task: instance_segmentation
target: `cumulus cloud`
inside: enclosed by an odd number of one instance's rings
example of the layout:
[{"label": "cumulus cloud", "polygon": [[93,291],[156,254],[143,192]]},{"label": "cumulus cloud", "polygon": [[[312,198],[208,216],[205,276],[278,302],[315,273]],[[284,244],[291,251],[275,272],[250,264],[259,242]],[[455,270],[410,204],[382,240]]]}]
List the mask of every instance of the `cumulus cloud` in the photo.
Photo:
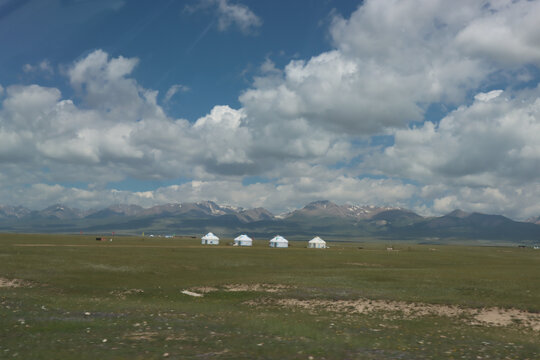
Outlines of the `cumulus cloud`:
[{"label": "cumulus cloud", "polygon": [[[478,18],[489,20],[504,19],[515,24],[528,11],[535,12],[536,4],[521,1],[517,5],[504,1],[486,7],[482,2],[460,1],[458,5],[444,1],[382,1],[366,1],[347,19],[338,16],[334,18],[330,31],[336,49],[305,60],[290,61],[280,77],[275,71],[270,75],[256,78],[252,87],[241,95],[240,100],[249,117],[267,119],[270,113],[274,121],[281,121],[286,124],[297,119],[306,119],[310,125],[324,128],[330,131],[365,136],[382,133],[387,129],[403,127],[412,121],[422,121],[427,108],[431,103],[459,104],[466,100],[467,93],[487,82],[492,74],[513,70],[518,65],[524,66],[528,63],[527,56],[513,63],[511,68],[500,67],[506,63],[494,53],[489,57],[464,50],[462,34],[475,24]],[[535,39],[535,29],[532,24],[523,33],[522,39],[528,38],[531,49]],[[271,63],[265,62],[264,69],[271,69]],[[499,66],[494,66],[493,56]],[[516,12],[514,5],[522,10]]]},{"label": "cumulus cloud", "polygon": [[524,217],[523,204],[533,205],[525,197],[538,193],[537,180],[540,176],[540,89],[524,90],[509,94],[496,90],[486,93],[476,94],[474,103],[469,106],[462,106],[449,114],[438,123],[426,122],[422,126],[395,131],[395,144],[368,159],[365,163],[378,172],[393,176],[403,177],[431,184],[440,184],[441,188],[427,186],[423,193],[426,199],[434,199],[434,209],[440,213],[454,207],[477,211],[503,211],[510,214]]},{"label": "cumulus cloud", "polygon": [[429,121],[418,127],[395,131],[395,145],[385,149],[383,154],[377,155],[372,159],[373,165],[390,173],[415,179],[448,182],[470,186],[495,186],[504,182],[524,183],[540,177],[540,141],[538,137],[540,130],[540,88],[525,90],[506,95],[498,91],[476,95],[476,101],[469,106],[462,106],[449,114],[437,124]]},{"label": "cumulus cloud", "polygon": [[445,214],[456,209],[462,209],[469,212],[475,212],[500,214],[504,214],[512,218],[524,220],[530,217],[531,215],[540,213],[540,206],[537,200],[540,195],[540,186],[536,183],[531,182],[517,186],[479,187],[470,187],[446,188],[443,194],[433,198],[433,203],[432,212],[436,214]]},{"label": "cumulus cloud", "polygon": [[484,58],[488,61],[494,61],[506,65],[522,65],[523,63],[540,64],[540,24],[538,20],[540,13],[540,3],[536,1],[499,1],[485,3],[489,12],[471,21],[465,28],[461,30],[456,38],[457,45],[468,55]]},{"label": "cumulus cloud", "polygon": [[143,179],[166,179],[180,176],[207,179],[223,176],[263,175],[270,172],[276,173],[276,167],[289,161],[303,159],[307,161],[329,162],[348,157],[349,146],[335,136],[328,137],[324,132],[314,131],[308,139],[304,135],[311,130],[303,119],[289,126],[290,132],[285,134],[274,124],[248,119],[244,109],[234,109],[228,106],[216,106],[205,116],[192,123],[185,120],[169,118],[156,102],[157,92],[141,87],[130,75],[138,62],[137,58],[111,57],[102,50],[97,50],[73,63],[66,72],[81,102],[63,98],[60,90],[36,85],[8,87],[0,112],[0,160],[3,164],[14,163],[37,167],[35,174],[48,181],[80,181],[104,184],[132,177]]},{"label": "cumulus cloud", "polygon": [[96,50],[74,63],[69,69],[68,74],[71,85],[78,91],[84,102],[86,107],[100,111],[104,119],[116,122],[121,121],[128,122],[147,117],[165,117],[162,109],[156,105],[157,92],[144,89],[133,79],[129,76],[140,61],[136,58],[126,58],[121,56],[111,59],[108,54],[101,50]]}]

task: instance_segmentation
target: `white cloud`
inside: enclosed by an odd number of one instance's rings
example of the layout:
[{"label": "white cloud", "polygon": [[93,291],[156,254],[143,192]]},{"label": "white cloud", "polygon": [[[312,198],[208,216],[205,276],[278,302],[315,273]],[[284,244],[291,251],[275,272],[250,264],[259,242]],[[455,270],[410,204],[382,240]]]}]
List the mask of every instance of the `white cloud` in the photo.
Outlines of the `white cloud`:
[{"label": "white cloud", "polygon": [[40,71],[47,74],[51,74],[55,73],[53,68],[48,60],[44,60],[37,64],[38,65],[25,64],[23,67],[23,71],[26,73],[30,73]]},{"label": "white cloud", "polygon": [[[97,50],[92,52],[85,57],[76,62],[68,71],[69,78],[72,85],[78,88],[84,85],[89,85],[94,83],[106,85],[120,80],[127,75],[130,74],[138,63],[138,58],[125,58],[121,56],[117,58],[109,59],[109,55],[105,52],[101,50]],[[87,90],[94,90],[91,88]]]},{"label": "white cloud", "polygon": [[0,195],[5,203],[21,204],[34,209],[44,208],[54,203],[62,203],[69,206],[87,209],[103,207],[116,203],[128,203],[148,207],[158,204],[206,200],[248,208],[262,206],[277,214],[285,210],[298,208],[315,199],[325,199],[330,198],[339,203],[390,205],[404,205],[416,190],[414,186],[391,180],[359,179],[342,176],[335,178],[335,174],[326,174],[318,168],[310,168],[310,172],[318,173],[320,177],[304,177],[298,178],[286,177],[276,182],[257,183],[246,185],[239,179],[194,180],[178,185],[173,185],[142,192],[119,190],[85,189],[38,183],[24,189],[18,188],[9,190],[4,187],[0,191]]},{"label": "white cloud", "polygon": [[502,94],[503,92],[503,90],[494,90],[487,93],[479,93],[476,95],[475,95],[474,99],[478,101],[482,101],[486,102],[496,98]]},{"label": "white cloud", "polygon": [[36,85],[24,86],[9,86],[6,91],[7,95],[2,104],[2,113],[6,115],[2,119],[2,129],[15,132],[21,131],[26,131],[30,133],[39,129],[47,122],[46,116],[54,107],[62,95],[59,90],[55,88],[47,88]]},{"label": "white cloud", "polygon": [[[393,25],[387,27],[378,19],[393,7],[387,1],[373,2],[369,1],[347,20],[336,18],[331,31],[338,50],[323,53],[306,61],[298,60],[290,62],[286,67],[281,78],[276,78],[275,71],[265,77],[256,78],[252,88],[243,93],[240,99],[249,116],[255,118],[267,118],[269,114],[286,124],[299,118],[306,119],[310,125],[339,133],[351,133],[357,135],[370,135],[383,132],[387,127],[401,127],[413,120],[422,120],[425,104],[450,99],[454,102],[463,97],[463,88],[469,88],[475,85],[487,74],[479,62],[461,58],[444,50],[452,34],[444,32],[428,40],[427,34],[434,28],[425,28],[433,19],[427,16],[410,24],[408,31],[416,33],[420,39],[413,42],[400,32],[396,32]],[[416,14],[416,9],[411,7],[395,14],[393,21],[401,23]],[[366,41],[358,42],[358,38],[376,39],[381,42],[376,44]],[[382,9],[378,12],[369,10],[375,7]],[[265,62],[265,69],[272,65]]]},{"label": "white cloud", "polygon": [[262,25],[262,20],[256,15],[246,6],[242,4],[232,4],[227,1],[229,0],[214,0],[217,6],[218,20],[218,28],[223,31],[229,28],[234,23],[242,32],[247,33]]},{"label": "white cloud", "polygon": [[524,220],[528,218],[532,215],[540,213],[540,206],[537,200],[540,195],[540,186],[534,183],[530,183],[519,186],[475,187],[447,188],[445,193],[433,199],[433,212],[436,214],[445,214],[457,209],[461,209],[468,212],[476,212],[496,214],[503,214],[512,218]]},{"label": "white cloud", "polygon": [[536,1],[506,1],[489,2],[485,4],[489,11],[471,21],[465,28],[461,30],[456,39],[456,43],[466,54],[484,58],[488,61],[494,61],[506,65],[521,65],[525,63],[540,64],[540,40],[538,36],[540,32],[540,23],[538,19],[540,15],[540,3]]},{"label": "white cloud", "polygon": [[228,30],[230,26],[235,25],[243,34],[252,34],[257,28],[261,26],[263,22],[260,17],[255,14],[251,9],[245,5],[239,3],[235,4],[229,2],[229,0],[202,0],[195,5],[186,5],[185,10],[190,13],[203,9],[212,8],[215,12],[217,19],[217,26],[220,31],[224,31]]},{"label": "white cloud", "polygon": [[504,182],[526,183],[540,176],[540,142],[538,136],[540,129],[540,88],[532,90],[517,91],[511,98],[504,95],[495,97],[493,93],[477,95],[475,102],[469,106],[463,106],[452,112],[437,125],[429,121],[420,127],[396,131],[394,145],[386,149],[382,155],[374,157],[372,165],[392,174],[425,181],[441,181],[447,183],[457,183],[465,185],[495,186]]},{"label": "white cloud", "polygon": [[263,63],[261,64],[260,69],[263,74],[270,74],[281,75],[282,71],[276,67],[274,62],[269,58],[267,57]]},{"label": "white cloud", "polygon": [[437,124],[428,121],[419,127],[396,131],[394,145],[385,149],[383,153],[374,155],[365,162],[375,170],[391,176],[403,177],[429,184],[440,184],[441,188],[426,186],[422,193],[426,199],[434,199],[434,211],[444,212],[452,207],[459,207],[467,210],[497,212],[502,212],[514,216],[527,216],[524,206],[529,210],[535,207],[527,196],[537,199],[538,193],[537,179],[540,178],[540,137],[540,88],[530,90],[522,90],[510,95],[496,91],[478,94],[474,103],[469,106],[462,106],[449,114]]},{"label": "white cloud", "polygon": [[[256,78],[251,89],[246,90],[239,98],[249,118],[267,121],[270,113],[274,122],[281,121],[282,125],[305,118],[309,125],[335,132],[363,136],[383,133],[389,128],[403,127],[411,121],[422,121],[426,110],[430,104],[440,102],[451,105],[459,104],[466,100],[467,93],[490,81],[490,76],[507,71],[514,71],[516,65],[527,65],[526,57],[521,63],[514,62],[510,68],[501,67],[502,61],[497,61],[499,66],[485,56],[470,54],[464,50],[460,35],[479,18],[487,19],[500,18],[516,23],[527,9],[535,11],[536,5],[521,1],[517,5],[522,11],[514,11],[510,2],[502,2],[497,6],[496,11],[480,2],[460,1],[458,5],[444,1],[396,1],[379,0],[366,2],[347,19],[335,17],[330,30],[336,49],[313,57],[307,61],[299,60],[291,61],[285,68],[282,74],[272,72],[266,76]],[[534,38],[535,28],[531,26],[522,36]],[[271,69],[271,63],[265,62],[263,68]],[[520,81],[516,75],[510,81]]]},{"label": "white cloud", "polygon": [[261,175],[275,170],[277,166],[292,160],[301,160],[331,163],[354,155],[347,143],[334,136],[309,128],[305,120],[300,119],[290,123],[286,134],[277,124],[248,119],[243,109],[236,110],[226,106],[216,106],[209,113],[192,124],[184,120],[171,120],[156,102],[157,92],[142,88],[130,75],[137,63],[137,59],[112,58],[100,49],[73,63],[67,72],[71,83],[82,100],[80,105],[71,100],[63,99],[59,89],[37,86],[9,86],[0,114],[2,120],[0,157],[4,162],[21,161],[48,169],[39,175],[48,181],[80,181],[102,183],[133,177],[141,179],[186,177],[207,178],[226,176]]},{"label": "white cloud", "polygon": [[[142,88],[128,76],[135,63],[134,59],[110,58],[105,52],[97,51],[76,62],[68,73],[84,102],[84,107],[63,98],[59,90],[35,85],[9,87],[0,112],[0,161],[6,178],[0,180],[4,185],[0,194],[2,202],[22,204],[34,208],[44,207],[51,203],[60,202],[84,208],[105,206],[113,202],[128,202],[148,206],[164,202],[207,199],[244,206],[266,206],[275,211],[297,206],[314,198],[332,197],[336,200],[386,202],[405,201],[414,190],[398,181],[355,179],[342,170],[330,170],[321,164],[332,164],[355,155],[349,144],[325,132],[310,128],[305,120],[300,119],[288,125],[286,133],[279,125],[248,118],[244,109],[233,109],[228,106],[218,106],[192,124],[184,120],[174,120],[167,117],[156,103],[154,92]],[[104,190],[105,183],[132,178],[174,178],[181,176],[194,179],[188,183],[139,193],[119,190]],[[245,186],[241,178],[247,174],[266,176],[274,180]],[[88,189],[49,185],[68,181],[89,183]],[[117,101],[93,98],[99,86]],[[133,112],[124,104],[124,99],[146,111]],[[9,179],[10,186],[4,184]]]},{"label": "white cloud", "polygon": [[173,96],[179,92],[186,92],[190,90],[191,89],[187,86],[180,84],[175,84],[171,86],[166,93],[164,98],[164,102],[169,102]]},{"label": "white cloud", "polygon": [[136,58],[125,58],[121,56],[110,59],[108,54],[101,50],[96,50],[76,62],[68,71],[70,82],[84,100],[86,106],[92,109],[98,110],[105,120],[116,122],[121,121],[130,122],[149,117],[164,118],[165,116],[161,108],[156,105],[157,92],[144,89],[133,79],[128,76],[140,61]]}]

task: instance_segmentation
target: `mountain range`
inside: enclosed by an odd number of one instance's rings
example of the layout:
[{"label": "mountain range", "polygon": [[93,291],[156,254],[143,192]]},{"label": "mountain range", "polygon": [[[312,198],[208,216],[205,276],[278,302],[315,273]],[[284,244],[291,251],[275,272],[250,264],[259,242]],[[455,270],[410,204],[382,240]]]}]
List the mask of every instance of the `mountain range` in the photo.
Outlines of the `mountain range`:
[{"label": "mountain range", "polygon": [[300,209],[283,214],[275,215],[263,208],[246,209],[218,204],[208,201],[192,203],[168,204],[145,208],[135,205],[116,204],[103,209],[81,210],[58,204],[39,211],[31,210],[21,206],[0,206],[0,232],[74,233],[111,233],[139,234],[143,232],[155,234],[177,234],[199,236],[209,231],[228,237],[246,232],[256,238],[268,238],[278,233],[293,239],[319,235],[329,239],[353,241],[367,239],[404,240],[435,243],[463,240],[531,244],[540,242],[540,218],[534,218],[526,222],[519,222],[500,215],[469,213],[459,210],[437,217],[423,217],[410,210],[394,207],[339,205],[326,200],[311,202]]}]

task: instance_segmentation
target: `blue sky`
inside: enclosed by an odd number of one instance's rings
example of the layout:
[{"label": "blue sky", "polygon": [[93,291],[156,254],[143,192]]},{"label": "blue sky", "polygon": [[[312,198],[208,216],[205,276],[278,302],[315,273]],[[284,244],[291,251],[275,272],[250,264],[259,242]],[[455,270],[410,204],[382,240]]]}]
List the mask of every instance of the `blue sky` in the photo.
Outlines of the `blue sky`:
[{"label": "blue sky", "polygon": [[168,1],[0,0],[0,205],[22,205],[37,209],[59,202],[79,208],[103,207],[117,202],[150,206],[164,203],[208,200],[244,207],[264,206],[275,213],[295,208],[322,198],[342,203],[402,206],[426,214],[442,214],[457,209],[502,214],[519,219],[540,215],[540,45],[540,1],[459,1],[450,3],[441,0],[295,1],[215,0]]}]

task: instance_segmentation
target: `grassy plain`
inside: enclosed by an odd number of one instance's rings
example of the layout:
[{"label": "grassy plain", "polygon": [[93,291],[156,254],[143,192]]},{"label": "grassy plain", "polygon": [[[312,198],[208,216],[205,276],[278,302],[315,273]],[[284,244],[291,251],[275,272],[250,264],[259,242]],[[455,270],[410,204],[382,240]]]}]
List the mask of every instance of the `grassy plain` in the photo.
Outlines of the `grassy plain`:
[{"label": "grassy plain", "polygon": [[[331,243],[329,250],[306,249],[303,242],[292,242],[289,249],[269,249],[265,241],[256,241],[253,248],[238,248],[225,245],[202,247],[198,239],[173,238],[116,237],[113,242],[98,242],[91,236],[0,234],[0,358],[47,359],[405,359],[540,359],[540,251],[510,247],[487,247],[400,245],[390,252],[380,243]],[[185,289],[205,296],[195,297],[183,294]],[[515,314],[505,321],[496,315]]]}]

